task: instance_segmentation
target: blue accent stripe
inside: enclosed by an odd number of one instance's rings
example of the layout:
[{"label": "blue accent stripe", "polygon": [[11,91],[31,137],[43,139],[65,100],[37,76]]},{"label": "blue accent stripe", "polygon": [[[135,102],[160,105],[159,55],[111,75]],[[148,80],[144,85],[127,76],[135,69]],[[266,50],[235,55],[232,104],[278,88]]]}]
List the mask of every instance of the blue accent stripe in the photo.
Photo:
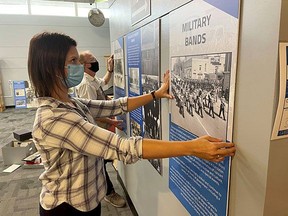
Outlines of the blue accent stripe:
[{"label": "blue accent stripe", "polygon": [[203,0],[206,2],[223,11],[231,15],[236,18],[240,17],[239,16],[239,0]]},{"label": "blue accent stripe", "polygon": [[121,38],[118,38],[118,42],[121,48],[124,49],[123,44],[123,37],[119,37]]}]

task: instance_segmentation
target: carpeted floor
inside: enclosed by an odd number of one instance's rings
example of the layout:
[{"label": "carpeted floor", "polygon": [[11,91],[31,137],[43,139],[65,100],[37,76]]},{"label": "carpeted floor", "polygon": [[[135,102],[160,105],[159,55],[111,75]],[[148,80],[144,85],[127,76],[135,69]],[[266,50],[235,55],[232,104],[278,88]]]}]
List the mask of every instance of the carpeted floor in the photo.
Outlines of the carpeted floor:
[{"label": "carpeted floor", "polygon": [[[42,168],[34,169],[25,169],[21,167],[11,173],[7,173],[1,172],[6,168],[3,164],[2,151],[0,151],[0,216],[37,216],[38,215],[39,196],[41,188],[41,184],[38,178],[42,171]],[[24,129],[31,129],[34,121],[35,109],[21,109],[7,108],[4,112],[0,112],[0,148],[10,141],[14,140],[13,131]],[[128,205],[123,208],[116,208],[104,201],[102,203],[102,216],[134,216]],[[121,185],[117,180],[117,175],[112,164],[107,164],[107,170],[112,181],[115,189],[120,195],[125,196],[125,194]]]}]

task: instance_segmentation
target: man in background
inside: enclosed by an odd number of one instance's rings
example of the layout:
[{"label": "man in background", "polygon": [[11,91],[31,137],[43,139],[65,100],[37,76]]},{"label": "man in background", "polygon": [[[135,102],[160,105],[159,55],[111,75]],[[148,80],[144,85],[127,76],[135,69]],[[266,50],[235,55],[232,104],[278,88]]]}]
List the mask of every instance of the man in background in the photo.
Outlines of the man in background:
[{"label": "man in background", "polygon": [[[106,73],[103,78],[97,78],[96,73],[99,69],[99,63],[93,54],[89,51],[85,51],[80,53],[80,62],[84,67],[84,76],[82,81],[76,88],[76,92],[77,96],[81,98],[85,98],[95,100],[110,100],[103,91],[102,87],[108,84],[113,74],[114,70],[114,59],[112,54],[107,61],[107,69]],[[115,191],[112,183],[107,172],[106,167],[107,162],[113,162],[105,159],[104,171],[105,170],[107,186],[107,191],[106,195],[104,199],[109,203],[118,208],[124,207],[126,203],[124,198],[117,193]],[[114,118],[97,118],[96,121],[97,125],[105,129],[109,129],[112,126],[121,129],[121,125],[122,121],[120,121]]]}]

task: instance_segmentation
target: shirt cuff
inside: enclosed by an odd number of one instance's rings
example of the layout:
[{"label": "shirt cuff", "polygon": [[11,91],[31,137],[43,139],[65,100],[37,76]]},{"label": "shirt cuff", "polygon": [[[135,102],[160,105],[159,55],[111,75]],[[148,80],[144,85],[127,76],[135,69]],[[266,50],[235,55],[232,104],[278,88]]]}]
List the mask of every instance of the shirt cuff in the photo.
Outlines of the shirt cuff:
[{"label": "shirt cuff", "polygon": [[123,97],[119,98],[122,109],[124,112],[128,112],[128,97]]}]

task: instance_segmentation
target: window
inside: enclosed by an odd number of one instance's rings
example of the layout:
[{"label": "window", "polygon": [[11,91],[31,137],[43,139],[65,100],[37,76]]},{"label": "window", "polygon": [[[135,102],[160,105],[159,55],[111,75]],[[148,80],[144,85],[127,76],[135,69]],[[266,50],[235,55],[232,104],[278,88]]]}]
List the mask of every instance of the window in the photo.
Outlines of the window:
[{"label": "window", "polygon": [[0,0],[0,14],[29,14],[29,13],[27,5],[27,0],[12,0],[14,1],[8,0]]},{"label": "window", "polygon": [[[0,14],[18,14],[37,15],[41,15],[64,16],[69,16],[88,17],[88,13],[91,9],[96,7],[96,4],[91,5],[88,3],[79,3],[60,1],[54,1],[32,0],[0,0]],[[103,9],[98,7],[103,13],[106,19],[110,17],[109,9]],[[105,6],[107,5],[102,5]]]},{"label": "window", "polygon": [[31,10],[31,14],[34,15],[45,15],[64,16],[75,16],[75,4],[70,2],[60,2],[46,1],[34,0],[30,0]]},{"label": "window", "polygon": [[78,14],[76,14],[80,17],[88,17],[88,13],[93,7],[94,9],[94,6],[86,3],[87,4],[83,3],[76,3],[77,5],[77,7],[78,11],[77,9]]}]

